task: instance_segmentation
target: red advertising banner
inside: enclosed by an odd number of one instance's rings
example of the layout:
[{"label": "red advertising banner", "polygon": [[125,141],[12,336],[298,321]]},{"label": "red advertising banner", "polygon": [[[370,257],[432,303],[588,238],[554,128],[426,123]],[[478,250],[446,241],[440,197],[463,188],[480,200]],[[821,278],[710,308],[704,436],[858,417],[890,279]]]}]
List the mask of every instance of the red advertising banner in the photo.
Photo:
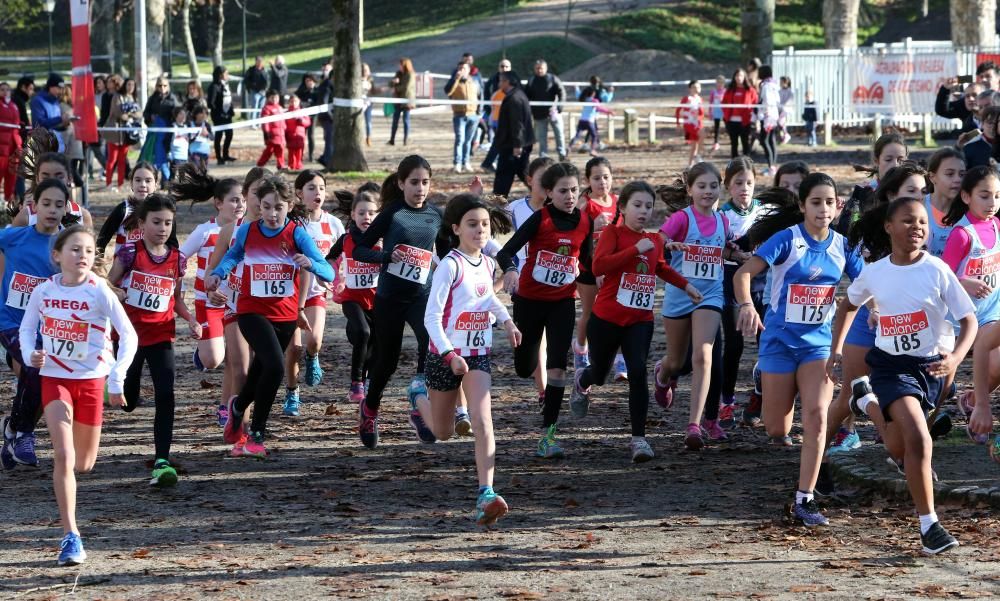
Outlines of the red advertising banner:
[{"label": "red advertising banner", "polygon": [[91,54],[89,34],[90,10],[90,0],[70,0],[71,13],[73,110],[78,119],[73,125],[77,140],[87,143],[94,143],[98,141],[96,112],[91,63]]}]

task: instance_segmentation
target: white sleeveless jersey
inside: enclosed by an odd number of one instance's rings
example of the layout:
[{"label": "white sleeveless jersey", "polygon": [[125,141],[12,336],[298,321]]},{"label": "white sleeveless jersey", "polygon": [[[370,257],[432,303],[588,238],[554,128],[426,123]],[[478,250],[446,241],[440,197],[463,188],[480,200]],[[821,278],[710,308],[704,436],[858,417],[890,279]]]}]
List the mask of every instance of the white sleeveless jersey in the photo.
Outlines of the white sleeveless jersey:
[{"label": "white sleeveless jersey", "polygon": [[[492,346],[492,333],[493,315],[505,321],[508,317],[494,294],[493,286],[496,261],[483,254],[477,265],[457,250],[452,250],[442,261],[438,268],[446,277],[450,275],[450,284],[445,302],[441,308],[440,326],[447,340],[434,340],[434,353],[451,347],[460,355],[466,357],[489,354]],[[448,286],[448,282],[439,282],[439,278],[435,278],[435,285]]]},{"label": "white sleeveless jersey", "polygon": [[[326,257],[335,243],[345,232],[344,226],[338,218],[327,212],[323,211],[319,220],[307,222],[306,229],[310,236],[316,244],[322,256]],[[316,278],[312,276],[307,298],[312,298],[325,295],[328,289]]]}]

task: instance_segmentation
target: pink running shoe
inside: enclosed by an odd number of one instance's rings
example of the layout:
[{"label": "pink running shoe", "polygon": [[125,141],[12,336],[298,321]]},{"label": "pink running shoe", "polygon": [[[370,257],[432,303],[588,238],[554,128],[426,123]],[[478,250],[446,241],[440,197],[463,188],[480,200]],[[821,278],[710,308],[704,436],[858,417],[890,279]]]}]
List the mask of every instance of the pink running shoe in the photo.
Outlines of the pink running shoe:
[{"label": "pink running shoe", "polygon": [[676,386],[676,379],[671,378],[667,385],[660,384],[659,375],[661,367],[661,360],[654,365],[654,397],[657,403],[664,409],[668,409],[672,406],[674,393]]},{"label": "pink running shoe", "polygon": [[253,432],[246,440],[244,447],[244,456],[260,459],[264,459],[267,455],[267,451],[264,445],[264,437],[262,433],[258,432]]},{"label": "pink running shoe", "polygon": [[718,441],[727,440],[728,438],[726,433],[719,424],[719,420],[714,420],[702,419],[701,426],[702,430],[709,439],[713,441]]},{"label": "pink running shoe", "polygon": [[351,383],[349,394],[349,400],[352,402],[359,403],[364,400],[365,396],[365,391],[363,382],[356,381]]},{"label": "pink running shoe", "polygon": [[959,411],[964,417],[968,418],[971,414],[974,408],[975,403],[974,398],[974,391],[969,390],[960,395],[956,404]]},{"label": "pink running shoe", "polygon": [[701,429],[697,423],[689,423],[687,427],[687,433],[685,439],[685,445],[689,450],[696,451],[701,450],[705,445],[702,435]]},{"label": "pink running shoe", "polygon": [[243,433],[239,440],[235,443],[230,452],[230,457],[241,457],[245,456],[245,446],[249,436]]}]

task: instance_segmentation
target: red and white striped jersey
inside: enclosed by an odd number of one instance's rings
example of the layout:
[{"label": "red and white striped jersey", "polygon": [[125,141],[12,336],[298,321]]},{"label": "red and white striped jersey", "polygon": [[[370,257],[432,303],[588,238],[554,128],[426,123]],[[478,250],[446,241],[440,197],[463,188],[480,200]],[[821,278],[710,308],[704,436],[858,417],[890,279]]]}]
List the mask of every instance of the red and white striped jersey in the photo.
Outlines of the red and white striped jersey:
[{"label": "red and white striped jersey", "polygon": [[[345,232],[342,222],[336,217],[329,213],[324,211],[318,221],[309,221],[306,225],[306,229],[310,236],[315,242],[321,254],[325,257],[330,251],[334,244]],[[307,297],[309,299],[326,294],[328,287],[313,276]]]},{"label": "red and white striped jersey", "polygon": [[[227,313],[236,313],[236,309],[237,301],[242,284],[242,276],[244,268],[244,263],[240,261],[226,279],[221,280],[218,291],[226,296],[226,303]],[[228,247],[232,248],[236,240],[236,234],[245,219],[241,217],[235,221],[229,243]]]},{"label": "red and white striped jersey", "polygon": [[216,219],[212,218],[196,227],[180,248],[185,257],[197,256],[197,267],[195,283],[195,300],[207,301],[207,296],[205,292],[204,281],[206,267],[209,259],[213,253],[220,229]]},{"label": "red and white striped jersey", "polygon": [[[73,215],[77,217],[79,223],[83,223],[83,209],[79,204],[73,201],[70,201],[67,207],[67,214]],[[35,226],[37,223],[37,211],[33,202],[27,205],[28,211],[28,226]]]}]

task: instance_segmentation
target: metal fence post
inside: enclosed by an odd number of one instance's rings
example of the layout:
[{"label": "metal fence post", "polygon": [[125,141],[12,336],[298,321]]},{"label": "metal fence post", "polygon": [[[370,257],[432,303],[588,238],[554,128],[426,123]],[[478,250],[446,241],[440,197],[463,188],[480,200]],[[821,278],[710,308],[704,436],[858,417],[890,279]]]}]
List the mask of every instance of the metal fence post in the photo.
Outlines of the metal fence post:
[{"label": "metal fence post", "polygon": [[648,119],[648,142],[651,144],[657,144],[656,123],[656,116],[654,112],[650,112]]},{"label": "metal fence post", "polygon": [[872,120],[873,132],[874,137],[876,140],[882,136],[882,114],[875,114]]},{"label": "metal fence post", "polygon": [[928,113],[922,114],[922,123],[923,143],[925,147],[935,147],[936,143],[933,138],[932,133],[932,122],[933,116]]},{"label": "metal fence post", "polygon": [[833,146],[833,130],[832,115],[830,110],[826,110],[823,115],[824,127],[824,146]]},{"label": "metal fence post", "polygon": [[607,121],[607,135],[606,137],[609,142],[615,142],[615,126],[614,115],[608,114],[606,115]]}]

